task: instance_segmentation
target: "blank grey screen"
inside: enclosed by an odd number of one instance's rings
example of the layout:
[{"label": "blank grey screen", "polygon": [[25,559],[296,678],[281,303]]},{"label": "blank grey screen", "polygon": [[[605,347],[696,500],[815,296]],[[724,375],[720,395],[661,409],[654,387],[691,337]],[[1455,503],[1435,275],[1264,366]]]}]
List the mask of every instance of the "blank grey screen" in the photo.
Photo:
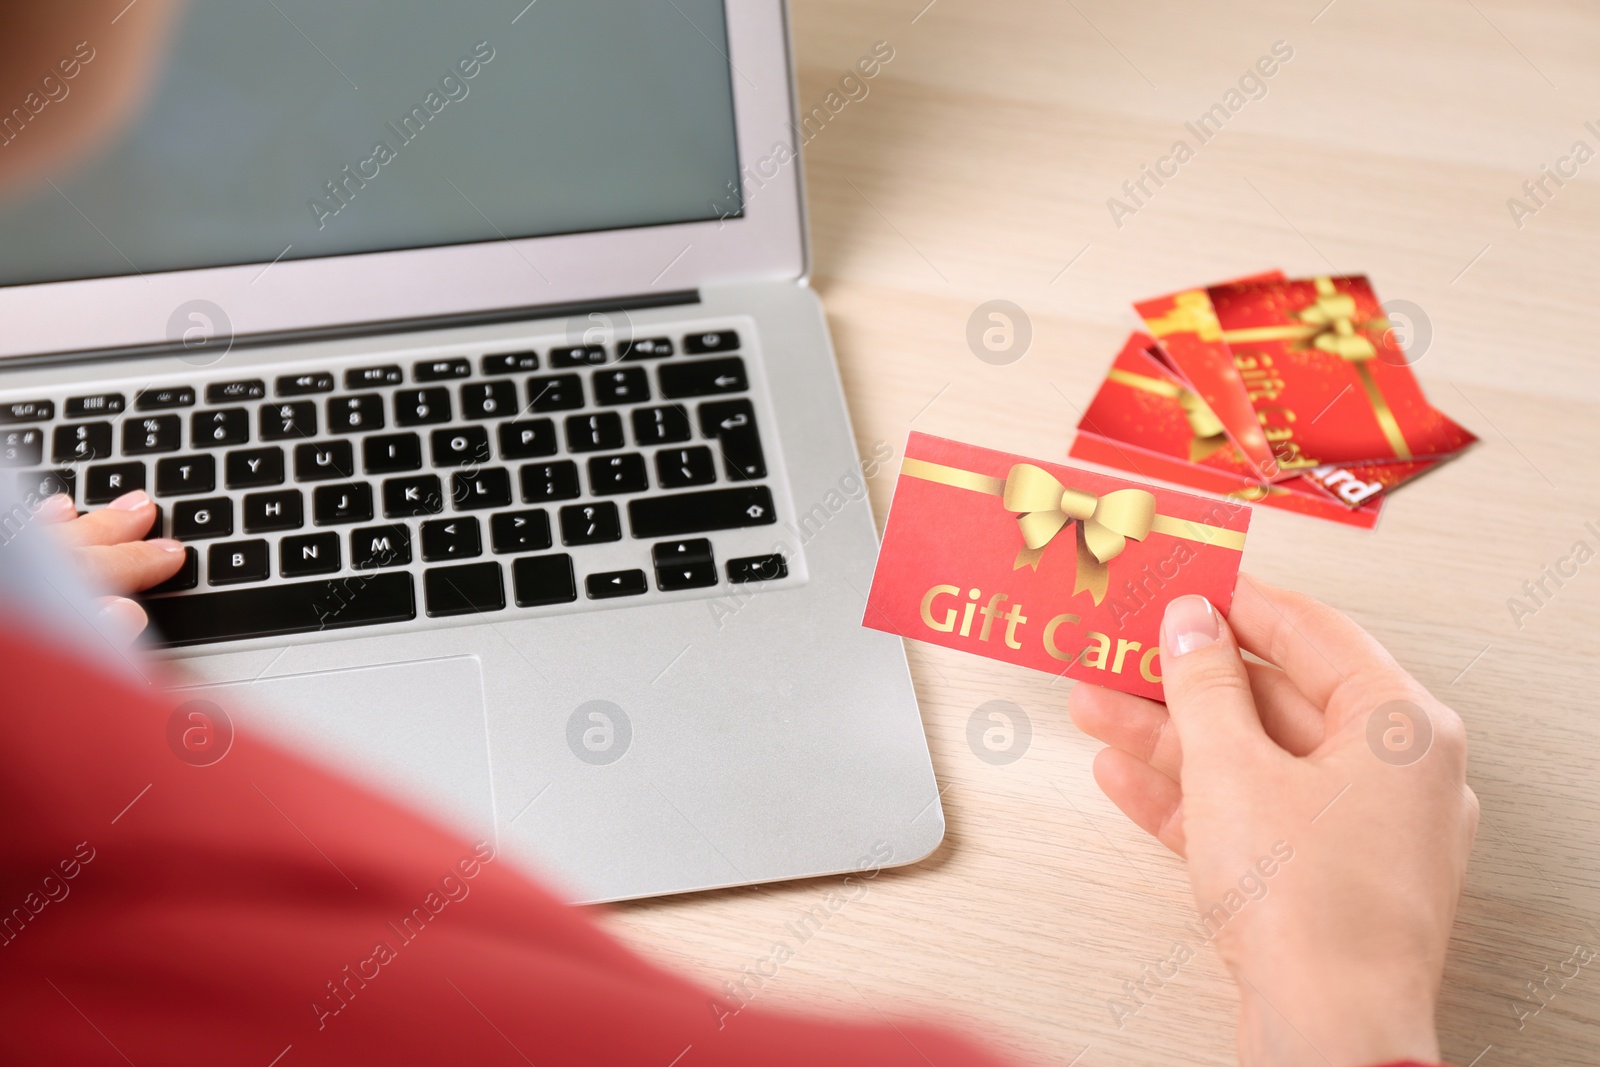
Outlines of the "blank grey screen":
[{"label": "blank grey screen", "polygon": [[[738,165],[722,0],[535,0],[459,0],[450,4],[307,0],[195,0],[183,7],[137,109],[104,143],[35,185],[0,199],[0,285],[78,279],[693,221],[739,214]],[[70,94],[30,118],[35,123],[53,120],[73,104]],[[97,51],[115,47],[113,26],[87,43]],[[3,136],[28,136],[15,121]]]}]

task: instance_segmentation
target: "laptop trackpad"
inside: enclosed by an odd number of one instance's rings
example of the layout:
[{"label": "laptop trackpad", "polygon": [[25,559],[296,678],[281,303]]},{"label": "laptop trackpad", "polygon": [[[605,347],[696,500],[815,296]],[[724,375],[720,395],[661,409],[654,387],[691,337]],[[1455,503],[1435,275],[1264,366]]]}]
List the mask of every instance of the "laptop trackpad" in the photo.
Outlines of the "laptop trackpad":
[{"label": "laptop trackpad", "polygon": [[494,822],[486,719],[480,665],[475,655],[269,677],[251,681],[187,687],[178,690],[217,704],[237,726],[269,737],[301,755],[396,798],[477,839],[494,841]]}]

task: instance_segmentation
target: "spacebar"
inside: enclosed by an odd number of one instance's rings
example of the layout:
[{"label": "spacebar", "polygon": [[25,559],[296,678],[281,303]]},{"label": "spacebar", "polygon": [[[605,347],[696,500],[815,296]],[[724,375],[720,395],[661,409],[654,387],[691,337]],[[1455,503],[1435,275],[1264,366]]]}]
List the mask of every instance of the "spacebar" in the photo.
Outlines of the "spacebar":
[{"label": "spacebar", "polygon": [[149,599],[143,602],[153,628],[152,643],[159,647],[173,647],[239,639],[303,633],[415,619],[416,613],[413,579],[409,573],[398,571],[371,575]]}]

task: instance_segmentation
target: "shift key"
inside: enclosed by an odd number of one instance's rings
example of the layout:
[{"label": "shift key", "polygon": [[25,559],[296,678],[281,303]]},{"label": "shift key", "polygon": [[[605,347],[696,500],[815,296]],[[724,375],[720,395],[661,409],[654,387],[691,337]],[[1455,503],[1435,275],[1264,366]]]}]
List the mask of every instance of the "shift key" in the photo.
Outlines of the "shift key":
[{"label": "shift key", "polygon": [[677,494],[629,501],[628,508],[632,536],[637,539],[665,538],[710,531],[773,524],[776,518],[772,496],[767,486],[751,486]]}]

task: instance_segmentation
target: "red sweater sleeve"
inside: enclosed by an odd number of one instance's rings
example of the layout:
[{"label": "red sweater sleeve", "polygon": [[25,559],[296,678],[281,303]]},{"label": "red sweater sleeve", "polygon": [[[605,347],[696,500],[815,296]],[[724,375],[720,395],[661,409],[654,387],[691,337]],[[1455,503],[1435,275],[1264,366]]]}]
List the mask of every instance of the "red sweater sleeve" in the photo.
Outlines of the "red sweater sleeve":
[{"label": "red sweater sleeve", "polygon": [[217,1064],[461,1063],[526,1065],[884,1065],[974,1067],[1001,1062],[959,1037],[928,1028],[807,1019],[750,1008],[731,1015],[710,993],[645,962],[492,854],[260,740],[240,735],[222,760],[202,768],[179,759],[167,740],[173,700],[11,629],[0,630],[0,816],[4,821],[0,884],[0,1029],[10,1062]]}]

